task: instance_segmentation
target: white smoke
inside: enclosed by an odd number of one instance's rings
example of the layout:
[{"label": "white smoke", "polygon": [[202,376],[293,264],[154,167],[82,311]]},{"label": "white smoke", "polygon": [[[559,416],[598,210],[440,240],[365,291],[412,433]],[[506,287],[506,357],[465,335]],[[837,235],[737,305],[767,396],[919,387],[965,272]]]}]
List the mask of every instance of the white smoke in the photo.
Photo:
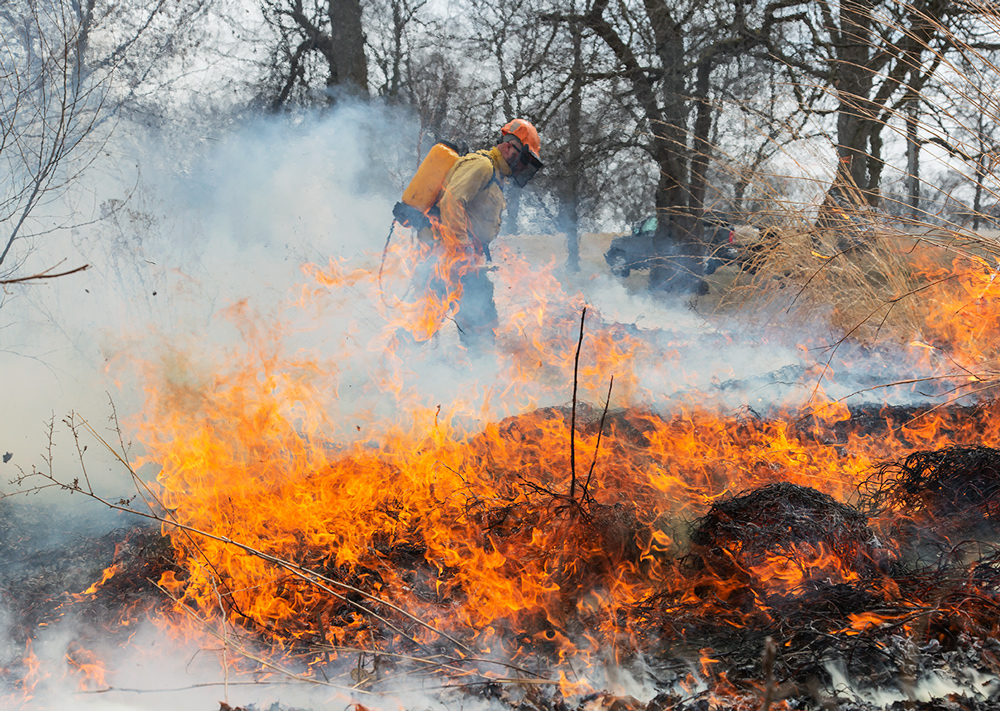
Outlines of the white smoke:
[{"label": "white smoke", "polygon": [[[0,467],[0,492],[19,488],[6,483],[33,468],[53,468],[56,476],[71,481],[80,469],[75,440],[60,421],[73,411],[114,444],[117,434],[111,413],[125,423],[143,410],[145,384],[127,365],[137,359],[182,353],[188,377],[210,376],[220,353],[244,348],[243,333],[221,314],[241,302],[263,322],[284,323],[277,349],[328,368],[339,386],[328,403],[344,417],[356,412],[391,412],[394,402],[370,382],[383,354],[376,348],[387,325],[365,291],[344,288],[300,307],[302,287],[322,291],[301,266],[339,259],[349,268],[375,273],[390,225],[392,204],[416,165],[416,131],[408,120],[355,107],[294,122],[274,120],[231,127],[214,135],[183,139],[123,126],[105,161],[54,212],[76,211],[75,227],[40,237],[30,264],[40,270],[66,259],[66,266],[91,265],[84,273],[13,289],[0,311],[4,344],[0,354],[4,383],[0,452],[12,455]],[[794,344],[764,339],[757,334],[698,315],[682,297],[671,300],[631,292],[607,274],[600,247],[592,247],[579,274],[559,272],[566,301],[587,303],[608,323],[626,324],[665,355],[641,365],[641,382],[649,403],[669,410],[672,400],[693,392],[708,393],[733,408],[808,396],[809,384],[795,378],[812,362]],[[231,705],[271,703],[347,704],[353,696],[341,690],[233,685],[219,689],[226,677],[210,653],[172,648],[151,629],[143,629],[114,660],[121,670],[110,695],[76,693],[54,679],[28,708],[155,709],[194,708],[226,698]],[[451,402],[476,386],[491,391],[478,417],[500,416],[518,405],[493,397],[507,385],[490,380],[502,371],[503,354],[469,354],[461,349],[453,326],[411,353],[404,370],[425,405]],[[85,456],[92,482],[125,496],[130,485],[119,462],[91,440]],[[510,237],[497,244],[520,254],[539,270],[565,254],[560,237]],[[77,631],[68,623],[41,634],[34,652],[57,670],[65,666],[65,646]],[[8,661],[21,651],[12,648],[0,623],[0,650]],[[142,453],[131,440],[126,424],[122,432],[129,457]],[[555,405],[570,401],[571,382],[563,392],[547,396]],[[797,369],[785,381],[768,375],[788,365]],[[720,385],[730,381],[750,384],[725,391]],[[107,513],[94,502],[95,517]]]},{"label": "white smoke", "polygon": [[[87,272],[10,288],[0,311],[0,361],[5,399],[0,430],[0,487],[35,467],[49,468],[70,481],[79,467],[77,447],[62,420],[72,412],[113,443],[118,437],[111,414],[124,423],[143,411],[145,384],[130,365],[140,359],[172,359],[188,370],[182,377],[209,380],[228,352],[247,350],[243,333],[224,313],[238,303],[260,324],[280,324],[280,334],[261,336],[289,357],[308,359],[329,377],[328,408],[346,422],[356,413],[393,418],[397,403],[372,376],[385,377],[385,306],[359,285],[325,289],[301,268],[310,263],[322,268],[333,258],[346,270],[376,274],[391,222],[391,207],[419,160],[416,128],[408,118],[361,107],[296,120],[272,119],[217,129],[210,135],[185,127],[167,135],[124,124],[85,182],[48,209],[66,227],[39,237],[26,274],[63,263],[66,268],[89,264]],[[539,273],[554,264],[559,283],[551,299],[567,311],[585,304],[607,324],[627,324],[630,334],[650,346],[654,355],[627,365],[637,371],[638,387],[628,400],[613,392],[612,407],[640,403],[666,410],[693,397],[734,410],[746,405],[760,409],[807,400],[816,384],[816,371],[806,371],[825,355],[808,353],[796,345],[807,333],[765,334],[741,322],[699,315],[686,297],[665,298],[635,291],[610,275],[602,258],[607,239],[584,236],[580,273],[562,270],[567,248],[561,235],[501,236],[493,252],[516,254]],[[506,353],[466,353],[451,323],[437,337],[407,352],[397,374],[413,401],[429,409],[480,393],[464,410],[475,423],[518,412],[522,407],[568,403],[573,389],[569,379],[547,393],[521,393],[505,400]],[[853,353],[851,369],[837,367],[837,380],[822,383],[836,397],[847,396],[871,383],[859,378],[886,365]],[[92,478],[129,485],[116,458],[92,441],[86,455]],[[503,322],[521,306],[526,284],[510,280],[502,260],[494,279]],[[574,322],[550,326],[552,336],[575,342]],[[131,458],[142,454],[126,428],[123,442]],[[859,396],[877,401],[891,395],[886,390]],[[818,324],[816,341],[833,341]],[[315,293],[307,302],[299,303],[304,288]],[[581,359],[590,357],[585,340]]]}]

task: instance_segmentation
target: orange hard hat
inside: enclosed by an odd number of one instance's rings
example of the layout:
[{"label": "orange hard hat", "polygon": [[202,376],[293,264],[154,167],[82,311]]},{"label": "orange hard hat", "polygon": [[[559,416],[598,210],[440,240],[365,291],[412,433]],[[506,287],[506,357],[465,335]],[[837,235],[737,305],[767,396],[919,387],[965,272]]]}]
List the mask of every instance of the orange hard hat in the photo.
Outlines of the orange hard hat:
[{"label": "orange hard hat", "polygon": [[536,159],[540,159],[540,140],[538,132],[530,122],[524,119],[516,118],[511,121],[502,127],[501,132],[502,136],[506,136],[511,135],[519,139],[523,145],[527,147],[533,154]]}]

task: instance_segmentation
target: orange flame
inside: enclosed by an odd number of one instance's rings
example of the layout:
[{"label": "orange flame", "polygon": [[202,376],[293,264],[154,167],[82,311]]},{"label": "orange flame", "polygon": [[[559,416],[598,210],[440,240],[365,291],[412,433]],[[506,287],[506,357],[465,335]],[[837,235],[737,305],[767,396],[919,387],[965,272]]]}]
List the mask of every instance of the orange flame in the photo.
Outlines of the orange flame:
[{"label": "orange flame", "polygon": [[[876,462],[944,443],[996,444],[998,419],[986,418],[975,432],[963,428],[944,410],[903,426],[885,413],[885,433],[871,437],[842,428],[851,412],[818,390],[803,408],[768,418],[742,417],[704,402],[674,402],[668,415],[643,406],[657,399],[640,374],[672,367],[675,356],[638,329],[606,322],[590,307],[585,341],[577,339],[583,298],[565,296],[550,268],[534,271],[516,253],[497,248],[499,306],[505,317],[497,334],[497,384],[436,407],[417,392],[397,332],[404,328],[416,342],[431,338],[460,303],[457,276],[474,261],[456,246],[433,271],[449,287],[417,303],[404,299],[426,246],[400,239],[388,251],[384,286],[372,270],[349,270],[343,261],[306,269],[318,285],[303,291],[300,307],[315,306],[346,292],[378,307],[385,323],[370,343],[372,382],[387,400],[348,423],[337,418],[336,403],[352,396],[342,390],[341,365],[281,354],[281,333],[263,328],[240,303],[228,313],[243,329],[246,351],[226,353],[199,382],[181,358],[173,357],[147,371],[148,397],[138,429],[148,454],[139,462],[158,466],[157,491],[182,574],[167,573],[159,582],[183,608],[249,628],[281,647],[298,642],[375,649],[450,639],[464,649],[519,658],[534,644],[564,657],[589,655],[604,645],[627,645],[647,634],[641,604],[656,597],[738,627],[748,621],[722,607],[732,596],[748,594],[754,615],[770,615],[767,596],[793,594],[809,581],[856,582],[859,575],[822,544],[798,544],[725,574],[708,569],[696,583],[680,575],[674,555],[684,544],[676,524],[695,519],[719,498],[775,482],[795,482],[848,502]],[[984,333],[974,318],[929,319],[928,330],[944,339],[977,337]],[[991,277],[974,275],[954,281],[979,304],[999,305]],[[579,388],[578,407],[539,407],[546,402],[568,402],[572,385]],[[606,397],[613,374],[616,407],[607,412],[599,405]],[[970,364],[987,362],[968,349],[957,355]],[[899,594],[888,582],[875,584],[887,597]],[[522,412],[482,424],[478,416]]]}]

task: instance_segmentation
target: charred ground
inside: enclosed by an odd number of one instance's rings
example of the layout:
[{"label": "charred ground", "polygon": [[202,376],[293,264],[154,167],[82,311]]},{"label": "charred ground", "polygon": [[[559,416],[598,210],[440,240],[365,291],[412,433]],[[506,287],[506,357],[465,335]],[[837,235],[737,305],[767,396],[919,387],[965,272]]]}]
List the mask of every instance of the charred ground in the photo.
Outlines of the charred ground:
[{"label": "charred ground", "polygon": [[[629,611],[630,627],[642,633],[612,653],[661,692],[648,702],[601,693],[567,700],[550,686],[453,678],[456,693],[524,711],[615,709],[621,711],[768,708],[782,701],[789,708],[989,709],[1000,703],[1000,557],[994,545],[1000,525],[1000,450],[975,445],[916,452],[877,468],[848,503],[808,487],[781,481],[719,499],[699,518],[682,523],[687,544],[650,562],[644,541],[651,526],[663,525],[631,501],[600,505],[588,497],[587,480],[581,473],[580,495],[572,500],[541,483],[531,493],[550,506],[482,504],[470,512],[499,549],[557,519],[568,536],[600,543],[560,579],[565,595],[566,628],[585,632],[591,621],[579,611],[589,581],[604,570],[622,565],[671,565],[686,585],[666,585]],[[181,574],[169,541],[157,527],[131,522],[106,533],[51,540],[51,513],[15,499],[0,500],[0,597],[7,614],[11,650],[21,649],[45,627],[70,621],[80,630],[79,643],[114,630],[122,620],[171,603],[156,582],[166,570]],[[579,433],[613,428],[630,447],[647,448],[655,414],[580,408],[576,420]],[[924,415],[923,408],[861,408],[827,434],[826,444],[836,447],[856,433],[880,433]],[[544,641],[558,631],[541,616],[531,634],[516,635],[523,652],[516,665],[542,671],[556,664],[557,650]],[[836,558],[840,577],[824,575],[822,565],[788,587],[776,586],[761,573],[763,564],[783,561],[795,568],[799,559],[819,554]],[[418,586],[432,580],[422,547],[383,542],[384,553]],[[516,416],[498,424],[506,438],[529,440],[539,421],[567,416],[566,408],[551,408],[525,420]],[[388,655],[354,682],[377,692],[388,669],[399,671],[407,664]],[[877,703],[838,686],[838,670],[857,687],[896,691],[902,700]],[[957,429],[988,415],[992,404],[949,410]],[[950,682],[955,690],[921,702],[921,685],[932,677]],[[249,637],[282,633],[246,617],[237,620]],[[285,640],[297,652],[322,651],[321,637]],[[3,660],[4,681],[16,684],[20,661],[12,655]],[[350,585],[371,585],[379,570],[353,572]],[[377,640],[391,638],[389,629],[369,622],[368,629]],[[436,597],[429,586],[423,601],[448,607],[454,600]],[[86,593],[112,565],[116,574]],[[690,685],[696,679],[713,680],[704,692]],[[322,574],[333,577],[344,572],[328,565]],[[566,551],[553,551],[552,556],[565,564]],[[796,426],[813,432],[805,419]],[[456,656],[442,646],[435,653]],[[390,609],[378,608],[390,620]]]}]

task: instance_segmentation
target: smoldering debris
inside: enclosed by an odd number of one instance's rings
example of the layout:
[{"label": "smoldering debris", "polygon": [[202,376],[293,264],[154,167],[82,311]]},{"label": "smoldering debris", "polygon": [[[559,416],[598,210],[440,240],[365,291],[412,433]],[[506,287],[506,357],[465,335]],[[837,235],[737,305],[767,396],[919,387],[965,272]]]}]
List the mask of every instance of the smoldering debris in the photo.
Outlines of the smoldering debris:
[{"label": "smoldering debris", "polygon": [[879,571],[882,556],[875,534],[868,526],[866,517],[853,507],[837,501],[830,496],[811,488],[783,482],[777,482],[748,493],[717,502],[696,525],[691,538],[697,557],[702,564],[718,570],[720,566],[750,569],[759,566],[772,556],[797,556],[803,547],[822,548],[835,556],[846,572],[868,578]]},{"label": "smoldering debris", "polygon": [[[465,666],[460,652],[439,641],[433,651],[408,645],[398,632],[413,623],[385,603],[364,623],[357,619],[362,590],[388,586],[384,571],[369,569],[353,572],[326,564],[321,573],[335,583],[358,586],[341,611],[377,645],[403,641],[392,653],[364,653],[331,646],[312,625],[333,624],[332,611],[304,610],[294,637],[281,642],[296,659],[334,657],[333,663],[305,665],[301,674],[345,675],[358,689],[374,695],[354,707],[378,709],[378,693],[391,691],[396,678],[405,672],[441,681],[440,698],[464,705],[523,711],[682,711],[762,708],[872,710],[876,709],[985,710],[1000,703],[1000,555],[985,545],[960,557],[944,550],[933,562],[913,551],[921,542],[914,536],[889,537],[902,529],[881,515],[889,509],[906,521],[932,514],[939,538],[956,540],[969,531],[969,512],[993,527],[999,453],[983,446],[916,452],[900,461],[882,463],[856,501],[848,503],[806,486],[779,480],[717,500],[687,525],[686,537],[672,549],[650,547],[654,532],[666,526],[641,496],[607,505],[594,501],[588,463],[580,465],[576,497],[568,496],[563,473],[542,472],[530,461],[504,460],[490,451],[493,435],[522,445],[516,453],[529,458],[536,429],[565,421],[565,408],[551,408],[527,417],[509,418],[474,443],[483,465],[513,484],[509,500],[469,500],[466,512],[490,550],[513,560],[540,527],[558,528],[560,548],[538,552],[563,572],[557,579],[565,588],[560,607],[534,619],[535,628],[510,632],[518,662],[500,679]],[[15,500],[0,500],[0,594],[8,613],[11,648],[23,647],[43,626],[67,620],[93,632],[76,636],[77,645],[150,610],[166,611],[173,602],[156,582],[166,573],[184,576],[170,544],[157,527],[132,525],[98,536],[82,536],[44,551],[29,547],[31,522]],[[561,662],[553,638],[571,629],[585,635],[596,618],[588,609],[597,582],[622,565],[658,579],[658,591],[619,613],[614,661],[640,676],[651,693],[641,699],[620,691],[566,695],[547,676]],[[454,585],[454,570],[433,571],[424,546],[388,538],[375,543],[423,605],[422,616],[446,615],[462,590]],[[607,428],[623,432],[615,447],[655,449],[647,424],[652,413],[578,408],[580,435]],[[266,649],[277,629],[245,610],[230,610],[242,634]],[[13,688],[23,670],[17,658],[3,659],[2,684]],[[615,448],[602,475],[614,477]],[[329,552],[313,551],[302,559],[327,560]],[[268,709],[311,711],[310,707],[271,705]],[[221,709],[249,711],[258,707],[220,705]],[[757,417],[734,428],[760,424]]]},{"label": "smoldering debris", "polygon": [[[0,691],[6,686],[16,688],[24,672],[25,654],[39,634],[58,625],[69,625],[74,631],[74,648],[104,646],[108,641],[122,643],[131,633],[128,623],[142,615],[142,611],[167,603],[155,583],[163,571],[171,567],[169,544],[157,525],[139,525],[133,520],[108,532],[94,533],[91,526],[83,524],[74,532],[73,514],[64,512],[56,518],[48,507],[24,504],[21,499],[0,499],[0,606],[6,613],[5,658],[0,659]],[[115,573],[108,578],[106,571]]]},{"label": "smoldering debris", "polygon": [[1000,523],[1000,450],[983,446],[954,446],[935,451],[914,452],[900,462],[885,462],[863,486],[872,509],[904,513],[926,527],[945,526],[950,529],[974,531],[984,527],[996,533]]}]

